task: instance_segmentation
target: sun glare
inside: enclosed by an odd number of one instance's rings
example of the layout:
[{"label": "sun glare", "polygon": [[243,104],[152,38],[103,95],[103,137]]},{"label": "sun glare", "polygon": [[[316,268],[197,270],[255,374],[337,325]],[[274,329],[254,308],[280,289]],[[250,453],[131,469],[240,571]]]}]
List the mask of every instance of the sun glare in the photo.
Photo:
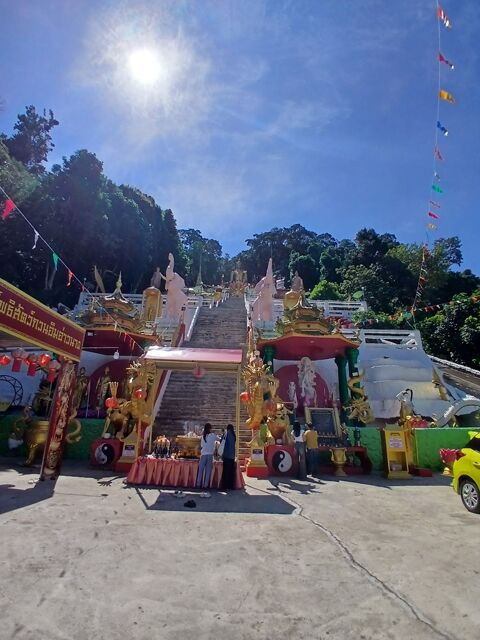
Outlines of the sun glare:
[{"label": "sun glare", "polygon": [[128,68],[133,78],[138,82],[147,85],[152,85],[158,80],[161,74],[161,63],[157,54],[155,51],[148,49],[139,49],[130,53],[128,60]]}]

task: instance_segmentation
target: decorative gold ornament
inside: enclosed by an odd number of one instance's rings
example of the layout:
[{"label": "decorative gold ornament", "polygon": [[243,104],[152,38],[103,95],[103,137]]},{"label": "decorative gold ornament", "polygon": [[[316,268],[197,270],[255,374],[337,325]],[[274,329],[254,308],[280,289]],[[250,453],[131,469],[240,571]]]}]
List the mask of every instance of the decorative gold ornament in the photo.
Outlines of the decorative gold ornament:
[{"label": "decorative gold ornament", "polygon": [[343,447],[336,447],[331,449],[331,460],[335,466],[335,470],[334,475],[339,476],[347,476],[343,468],[347,461],[346,454],[346,449]]},{"label": "decorative gold ornament", "polygon": [[346,384],[354,396],[350,403],[346,408],[349,420],[355,420],[364,424],[372,424],[375,420],[374,414],[364,390],[360,385],[360,381],[364,376],[363,372],[355,376],[350,377]]}]

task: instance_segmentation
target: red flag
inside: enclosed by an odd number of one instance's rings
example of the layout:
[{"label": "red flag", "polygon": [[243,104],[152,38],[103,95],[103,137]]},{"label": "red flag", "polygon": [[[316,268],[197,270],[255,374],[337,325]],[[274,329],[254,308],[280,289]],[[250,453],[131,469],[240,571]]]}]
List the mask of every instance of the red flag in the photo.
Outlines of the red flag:
[{"label": "red flag", "polygon": [[11,213],[16,207],[15,203],[9,198],[5,201],[4,208],[2,214],[2,219],[5,220]]},{"label": "red flag", "polygon": [[435,155],[439,160],[443,161],[444,159],[444,158],[441,153],[437,146],[436,148],[435,146]]},{"label": "red flag", "polygon": [[434,219],[439,219],[439,215],[437,215],[437,214],[430,211],[428,212],[428,216]]},{"label": "red flag", "polygon": [[453,70],[455,68],[453,64],[448,60],[439,52],[438,53],[438,58],[439,62],[442,62],[448,66]]},{"label": "red flag", "polygon": [[447,15],[441,7],[442,6],[438,5],[437,12],[437,16],[443,23],[445,27],[450,28],[452,27],[452,24],[450,20]]},{"label": "red flag", "polygon": [[67,286],[68,288],[71,284],[73,276],[74,275],[72,271],[68,270],[67,281]]}]

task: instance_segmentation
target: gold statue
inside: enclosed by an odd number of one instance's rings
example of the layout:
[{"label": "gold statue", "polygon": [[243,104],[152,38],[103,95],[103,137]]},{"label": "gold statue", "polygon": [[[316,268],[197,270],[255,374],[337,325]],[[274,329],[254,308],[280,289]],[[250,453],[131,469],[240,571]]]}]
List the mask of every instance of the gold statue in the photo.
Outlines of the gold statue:
[{"label": "gold statue", "polygon": [[104,408],[107,395],[109,388],[109,384],[111,380],[109,373],[110,369],[106,365],[103,375],[98,378],[96,385],[96,408],[98,413]]},{"label": "gold statue", "polygon": [[89,377],[86,375],[86,371],[85,367],[81,367],[77,376],[76,385],[73,393],[72,400],[72,408],[77,410],[81,408],[84,401],[88,394],[90,383]]},{"label": "gold statue", "polygon": [[360,380],[364,377],[364,373],[360,373],[356,376],[352,376],[347,382],[347,385],[354,396],[350,403],[346,408],[350,420],[355,420],[361,422],[366,425],[374,422],[375,418],[364,389],[360,385]]},{"label": "gold statue", "polygon": [[235,270],[231,273],[230,291],[231,295],[237,297],[243,296],[245,291],[247,287],[247,272],[241,269],[240,261],[237,261]]},{"label": "gold statue", "polygon": [[143,295],[143,307],[142,318],[144,322],[155,322],[156,319],[162,315],[162,295],[157,287],[152,286],[144,290]]}]

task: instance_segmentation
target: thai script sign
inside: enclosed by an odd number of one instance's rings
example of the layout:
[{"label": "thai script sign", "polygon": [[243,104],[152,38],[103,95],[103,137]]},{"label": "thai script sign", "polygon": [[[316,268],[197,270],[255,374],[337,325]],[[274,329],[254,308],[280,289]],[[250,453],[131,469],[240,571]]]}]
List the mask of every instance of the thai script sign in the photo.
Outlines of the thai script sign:
[{"label": "thai script sign", "polygon": [[73,322],[60,315],[0,278],[0,330],[40,347],[46,349],[75,361],[79,361],[85,333],[83,329]]}]

